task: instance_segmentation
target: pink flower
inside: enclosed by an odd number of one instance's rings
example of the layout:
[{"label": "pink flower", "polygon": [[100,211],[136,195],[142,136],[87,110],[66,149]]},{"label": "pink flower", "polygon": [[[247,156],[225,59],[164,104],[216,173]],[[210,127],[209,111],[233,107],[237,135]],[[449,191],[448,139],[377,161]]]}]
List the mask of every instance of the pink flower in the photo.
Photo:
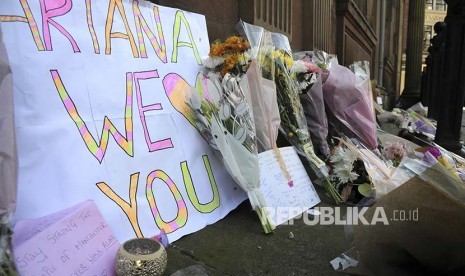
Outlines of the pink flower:
[{"label": "pink flower", "polygon": [[401,163],[402,159],[406,154],[405,150],[407,146],[400,142],[396,142],[392,144],[387,143],[384,149],[385,155],[385,156],[388,160],[392,161],[393,166],[396,167]]},{"label": "pink flower", "polygon": [[313,73],[314,73],[318,72],[319,68],[319,67],[312,63],[308,62],[304,62],[305,67],[307,68],[308,72]]},{"label": "pink flower", "polygon": [[432,155],[437,159],[440,157],[441,157],[441,153],[437,148],[433,147],[430,147],[425,151],[428,152]]},{"label": "pink flower", "polygon": [[400,159],[404,157],[405,153],[403,144],[399,142],[396,142],[396,143],[386,146],[385,150],[388,155],[389,158],[393,159],[398,158]]}]

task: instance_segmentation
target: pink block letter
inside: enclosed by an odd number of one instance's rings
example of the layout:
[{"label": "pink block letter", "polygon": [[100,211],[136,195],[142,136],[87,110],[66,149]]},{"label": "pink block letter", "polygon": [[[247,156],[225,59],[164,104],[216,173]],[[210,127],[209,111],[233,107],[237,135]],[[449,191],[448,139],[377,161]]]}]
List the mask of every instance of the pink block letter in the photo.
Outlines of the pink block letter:
[{"label": "pink block letter", "polygon": [[139,112],[144,131],[145,137],[146,142],[150,152],[161,150],[174,147],[172,143],[171,138],[155,141],[157,142],[152,142],[148,130],[144,113],[148,111],[155,110],[163,110],[162,105],[159,103],[144,106],[142,102],[142,97],[139,82],[139,80],[144,80],[154,78],[159,78],[157,70],[151,70],[153,71],[139,72],[134,72],[134,79]]},{"label": "pink block letter", "polygon": [[49,26],[49,24],[53,25],[59,31],[69,40],[73,48],[74,52],[81,52],[76,42],[66,29],[65,29],[55,21],[51,18],[63,15],[67,13],[71,10],[72,6],[72,0],[40,0],[41,9],[42,13],[42,25],[45,44],[46,50],[51,51],[52,49],[51,36]]}]

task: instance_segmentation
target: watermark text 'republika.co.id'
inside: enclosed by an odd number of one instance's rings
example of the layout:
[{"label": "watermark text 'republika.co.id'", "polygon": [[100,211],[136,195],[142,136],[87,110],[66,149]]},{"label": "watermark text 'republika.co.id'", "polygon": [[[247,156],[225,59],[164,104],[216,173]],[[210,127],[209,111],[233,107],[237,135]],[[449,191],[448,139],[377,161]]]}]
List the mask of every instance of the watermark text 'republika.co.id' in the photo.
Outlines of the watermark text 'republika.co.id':
[{"label": "watermark text 'republika.co.id'", "polygon": [[295,220],[303,220],[304,224],[309,225],[388,225],[392,222],[414,222],[419,220],[419,212],[418,208],[410,210],[405,210],[397,209],[387,212],[385,208],[381,207],[371,207],[375,210],[370,218],[364,216],[370,207],[315,207],[309,210],[298,207],[267,207],[265,210],[269,217],[276,219],[273,221],[279,221],[283,222],[282,225],[293,225]]}]

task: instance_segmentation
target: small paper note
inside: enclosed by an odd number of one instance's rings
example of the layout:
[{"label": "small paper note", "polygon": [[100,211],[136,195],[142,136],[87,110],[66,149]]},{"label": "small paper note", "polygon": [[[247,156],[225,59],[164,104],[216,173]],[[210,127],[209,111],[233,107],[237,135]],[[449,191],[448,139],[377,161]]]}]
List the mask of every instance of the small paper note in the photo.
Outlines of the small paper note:
[{"label": "small paper note", "polygon": [[330,262],[334,270],[341,271],[342,271],[350,267],[355,267],[358,265],[358,261],[357,261],[345,254],[341,254],[341,255]]},{"label": "small paper note", "polygon": [[15,225],[13,238],[15,263],[20,275],[24,276],[45,275],[50,276],[54,275],[58,276],[67,275],[78,276],[82,275],[101,276],[114,275],[114,265],[116,253],[119,247],[119,243],[94,203],[89,200],[68,209],[40,218],[20,221]]},{"label": "small paper note", "polygon": [[286,174],[282,170],[273,150],[267,151],[259,154],[260,172],[260,189],[264,196],[267,206],[267,210],[270,218],[276,226],[281,224],[301,214],[321,201],[303,165],[293,147],[279,148],[283,162],[293,182],[292,186],[288,185],[289,179],[286,178]]}]

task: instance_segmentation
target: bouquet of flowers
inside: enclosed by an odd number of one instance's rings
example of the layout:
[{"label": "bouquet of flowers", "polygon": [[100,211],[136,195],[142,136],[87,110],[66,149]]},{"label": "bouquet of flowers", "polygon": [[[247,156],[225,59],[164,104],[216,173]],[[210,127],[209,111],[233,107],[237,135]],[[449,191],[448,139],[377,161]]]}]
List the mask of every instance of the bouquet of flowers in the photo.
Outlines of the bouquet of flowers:
[{"label": "bouquet of flowers", "polygon": [[351,138],[356,138],[372,150],[377,148],[376,125],[369,74],[369,67],[367,62],[359,62],[351,66],[352,71],[348,68],[332,63],[329,71],[329,75],[324,83],[323,90],[324,100],[330,111],[328,117],[333,125],[339,130],[347,136]]},{"label": "bouquet of flowers", "polygon": [[388,134],[380,133],[382,144],[378,149],[374,150],[370,150],[356,139],[349,139],[342,134],[343,138],[339,139],[339,144],[335,146],[329,159],[330,170],[332,183],[340,194],[344,202],[356,203],[365,197],[372,198],[378,200],[413,177],[409,170],[403,165],[407,160],[420,159],[405,139]]},{"label": "bouquet of flowers", "polygon": [[228,73],[238,76],[245,73],[247,71],[251,55],[250,51],[246,51],[251,47],[248,41],[238,36],[231,36],[221,43],[219,40],[215,41],[211,46],[209,56],[203,60],[203,65],[210,70],[214,72],[219,73],[224,77]]},{"label": "bouquet of flowers", "polygon": [[388,142],[384,145],[382,153],[385,158],[390,162],[391,162],[392,166],[397,167],[399,166],[402,159],[406,156],[406,152],[408,148],[408,147],[405,143],[398,141],[394,142]]},{"label": "bouquet of flowers", "polygon": [[[391,219],[387,228],[382,222],[375,225],[364,225],[360,224],[348,226],[346,230],[353,247],[331,262],[334,268],[340,271],[341,266],[344,272],[362,275],[396,274],[405,275],[414,275],[421,271],[429,271],[426,273],[436,273],[457,274],[465,260],[461,245],[465,243],[463,232],[465,225],[465,186],[459,181],[443,166],[437,163],[431,166],[420,159],[411,159],[407,155],[396,170],[401,167],[413,176],[406,183],[391,192],[364,213],[367,222],[379,217],[379,209],[383,209],[385,214],[392,214],[398,210],[409,210],[410,214],[407,220]],[[393,256],[404,256],[407,251],[409,258],[393,258]],[[414,228],[415,234],[411,235]]]},{"label": "bouquet of flowers", "polygon": [[[324,167],[326,165],[313,153],[313,146],[311,142],[310,133],[308,132],[307,125],[302,106],[300,102],[300,92],[296,82],[291,73],[291,69],[293,65],[293,60],[289,49],[282,49],[274,51],[274,79],[277,87],[278,105],[281,116],[281,130],[292,145],[296,147],[312,164],[318,168]],[[281,41],[283,40],[287,41],[287,38],[283,35],[277,34],[273,34],[275,40]]]},{"label": "bouquet of flowers", "polygon": [[371,192],[373,191],[371,181],[364,163],[361,157],[359,150],[351,144],[341,140],[341,143],[334,148],[329,160],[330,166],[330,176],[331,182],[335,189],[341,197],[341,202],[350,202],[356,204],[365,196],[372,196]]},{"label": "bouquet of flowers", "polygon": [[298,84],[299,91],[305,91],[311,88],[313,84],[317,81],[317,74],[319,70],[319,67],[315,65],[312,61],[308,59],[310,57],[306,56],[301,59],[295,60],[293,61],[293,65],[291,69],[291,74],[295,77]]},{"label": "bouquet of flowers", "polygon": [[[434,156],[441,156],[440,151],[435,148],[425,149],[400,137],[378,131],[378,135],[380,142],[379,150],[370,150],[359,143],[357,148],[361,154],[360,156],[363,161],[371,179],[372,187],[375,193],[375,198],[378,200],[405,183],[417,175],[422,173],[425,169],[439,162]],[[416,173],[412,173],[414,167],[418,167],[418,163],[422,169],[417,169]],[[447,161],[443,160],[445,164],[449,164]],[[431,152],[435,153],[432,156]]]},{"label": "bouquet of flowers", "polygon": [[315,154],[303,109],[300,99],[300,92],[296,76],[292,73],[293,61],[292,55],[287,37],[280,34],[272,33],[273,43],[278,46],[274,53],[273,62],[274,64],[273,71],[265,72],[273,76],[277,89],[277,97],[279,110],[281,117],[281,131],[289,142],[297,149],[297,152],[304,156],[309,162],[312,172],[316,174],[317,179],[322,181],[325,188],[336,203],[341,201],[340,196],[330,183],[328,177],[328,169],[325,163]]},{"label": "bouquet of flowers", "polygon": [[273,50],[274,48],[272,44],[271,33],[258,26],[251,25],[241,21],[237,25],[238,31],[244,36],[249,38],[251,42],[250,49],[246,51],[246,55],[249,59],[249,66],[245,76],[247,81],[248,86],[251,92],[251,101],[256,129],[258,146],[258,153],[267,151],[271,149],[276,149],[276,142],[281,122],[277,101],[276,86],[274,80],[269,78],[271,76],[263,74],[265,68],[271,68],[273,71]]},{"label": "bouquet of flowers", "polygon": [[436,133],[436,128],[430,120],[421,115],[414,111],[410,110],[404,113],[405,118],[401,126],[401,127],[406,129],[413,133],[417,133],[426,136],[428,141],[433,141],[435,137]]},{"label": "bouquet of flowers", "polygon": [[[316,154],[323,159],[329,158],[330,150],[327,142],[328,128],[328,122],[326,114],[323,93],[323,84],[322,79],[323,69],[314,63],[314,52],[299,52],[294,54],[294,63],[290,73],[294,73],[299,84],[300,94],[300,99],[305,115],[308,128],[314,148]],[[323,67],[324,63],[320,61],[318,64]]]},{"label": "bouquet of flowers", "polygon": [[225,166],[233,178],[247,193],[253,209],[257,212],[266,233],[272,232],[275,228],[265,211],[266,203],[264,197],[259,189],[260,185],[256,130],[251,102],[251,97],[245,74],[250,64],[247,51],[250,43],[240,37],[234,36],[221,43],[217,42],[212,45],[209,56],[204,62],[207,71],[206,86],[197,90],[193,89],[188,93],[187,102],[190,108],[189,115],[202,135],[217,152],[221,156]]},{"label": "bouquet of flowers", "polygon": [[459,160],[464,160],[460,156],[456,156],[452,153],[446,150],[438,145],[434,144],[433,146],[429,146],[423,147],[417,149],[417,154],[421,157],[423,161],[432,166],[437,164],[441,165],[444,169],[448,171],[453,178],[457,181],[464,182],[463,165]]}]

